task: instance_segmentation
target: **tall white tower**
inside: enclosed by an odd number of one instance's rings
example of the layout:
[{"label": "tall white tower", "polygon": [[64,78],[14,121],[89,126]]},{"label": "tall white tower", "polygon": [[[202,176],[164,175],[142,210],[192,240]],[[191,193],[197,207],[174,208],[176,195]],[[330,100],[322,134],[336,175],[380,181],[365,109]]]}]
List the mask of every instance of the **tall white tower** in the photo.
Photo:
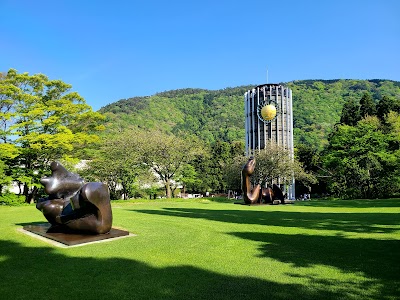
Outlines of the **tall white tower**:
[{"label": "tall white tower", "polygon": [[[244,96],[245,106],[245,143],[246,155],[251,155],[254,151],[264,149],[267,141],[272,141],[288,150],[291,159],[294,159],[293,128],[292,91],[287,87],[277,84],[260,85],[251,90],[247,91]],[[294,178],[291,178],[291,183],[286,189],[289,199],[295,199],[295,185]]]}]

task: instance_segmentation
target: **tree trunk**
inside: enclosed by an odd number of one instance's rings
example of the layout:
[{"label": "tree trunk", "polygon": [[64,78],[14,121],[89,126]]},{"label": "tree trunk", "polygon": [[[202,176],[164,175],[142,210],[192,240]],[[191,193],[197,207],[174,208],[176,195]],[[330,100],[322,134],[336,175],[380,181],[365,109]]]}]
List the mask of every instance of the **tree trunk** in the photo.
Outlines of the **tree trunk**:
[{"label": "tree trunk", "polygon": [[166,196],[167,198],[171,198],[171,193],[170,182],[168,179],[165,183]]},{"label": "tree trunk", "polygon": [[27,193],[25,195],[25,202],[29,204],[32,204],[34,201],[34,199],[37,193],[38,189],[37,187],[34,187],[31,193],[29,193],[29,190],[27,186],[28,185],[25,185],[24,188],[24,193],[25,191],[25,187],[26,186],[26,189]]},{"label": "tree trunk", "polygon": [[125,185],[123,184],[122,183],[123,195],[123,200],[127,200],[127,189]]},{"label": "tree trunk", "polygon": [[27,184],[25,183],[24,182],[23,189],[23,194],[25,198],[25,202],[28,203],[29,203],[29,189]]},{"label": "tree trunk", "polygon": [[171,192],[172,192],[171,196],[174,198],[175,198],[175,194],[177,187],[176,185],[173,189],[171,187]]}]

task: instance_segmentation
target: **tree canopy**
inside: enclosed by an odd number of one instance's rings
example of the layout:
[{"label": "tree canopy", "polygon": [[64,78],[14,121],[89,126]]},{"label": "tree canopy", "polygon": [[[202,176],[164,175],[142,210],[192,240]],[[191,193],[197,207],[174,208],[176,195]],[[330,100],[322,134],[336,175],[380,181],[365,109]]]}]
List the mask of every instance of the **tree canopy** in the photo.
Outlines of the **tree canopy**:
[{"label": "tree canopy", "polygon": [[33,197],[39,187],[38,180],[45,172],[50,160],[72,157],[82,154],[83,149],[86,145],[99,141],[96,132],[104,128],[99,122],[104,118],[100,113],[92,111],[91,107],[85,103],[84,99],[76,92],[71,91],[71,86],[59,80],[51,80],[43,74],[30,75],[26,73],[19,74],[16,70],[10,69],[6,75],[0,81],[0,137],[3,148],[7,145],[10,152],[17,151],[17,155],[8,156],[6,163],[12,179],[24,185],[24,194],[28,202]]}]

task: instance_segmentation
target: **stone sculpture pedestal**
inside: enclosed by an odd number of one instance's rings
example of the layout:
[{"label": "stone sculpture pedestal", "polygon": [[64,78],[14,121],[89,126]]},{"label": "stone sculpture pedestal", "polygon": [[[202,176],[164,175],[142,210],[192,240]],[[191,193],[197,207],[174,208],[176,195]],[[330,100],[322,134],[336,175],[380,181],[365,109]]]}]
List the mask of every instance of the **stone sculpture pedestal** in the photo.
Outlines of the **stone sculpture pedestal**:
[{"label": "stone sculpture pedestal", "polygon": [[54,230],[48,231],[52,224],[46,223],[41,224],[29,225],[23,227],[23,231],[24,230],[29,232],[63,244],[67,246],[73,246],[78,245],[111,239],[125,236],[129,236],[129,232],[120,229],[112,228],[108,233],[102,234],[89,234],[70,232],[65,232]]}]

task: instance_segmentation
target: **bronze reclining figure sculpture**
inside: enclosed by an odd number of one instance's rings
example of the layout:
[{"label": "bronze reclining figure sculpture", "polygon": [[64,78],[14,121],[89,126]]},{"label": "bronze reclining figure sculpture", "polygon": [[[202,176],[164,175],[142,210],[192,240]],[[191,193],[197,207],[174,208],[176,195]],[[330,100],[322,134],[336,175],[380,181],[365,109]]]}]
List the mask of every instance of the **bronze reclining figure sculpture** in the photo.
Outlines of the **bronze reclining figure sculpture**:
[{"label": "bronze reclining figure sculpture", "polygon": [[70,172],[63,167],[59,162],[52,162],[50,166],[52,173],[50,177],[41,178],[41,182],[44,186],[46,194],[50,196],[37,202],[36,208],[41,211],[52,226],[47,232],[78,232],[94,234],[101,234],[108,233],[112,226],[112,215],[109,192],[107,185],[99,182],[93,182],[85,183],[83,179],[78,175]]}]

